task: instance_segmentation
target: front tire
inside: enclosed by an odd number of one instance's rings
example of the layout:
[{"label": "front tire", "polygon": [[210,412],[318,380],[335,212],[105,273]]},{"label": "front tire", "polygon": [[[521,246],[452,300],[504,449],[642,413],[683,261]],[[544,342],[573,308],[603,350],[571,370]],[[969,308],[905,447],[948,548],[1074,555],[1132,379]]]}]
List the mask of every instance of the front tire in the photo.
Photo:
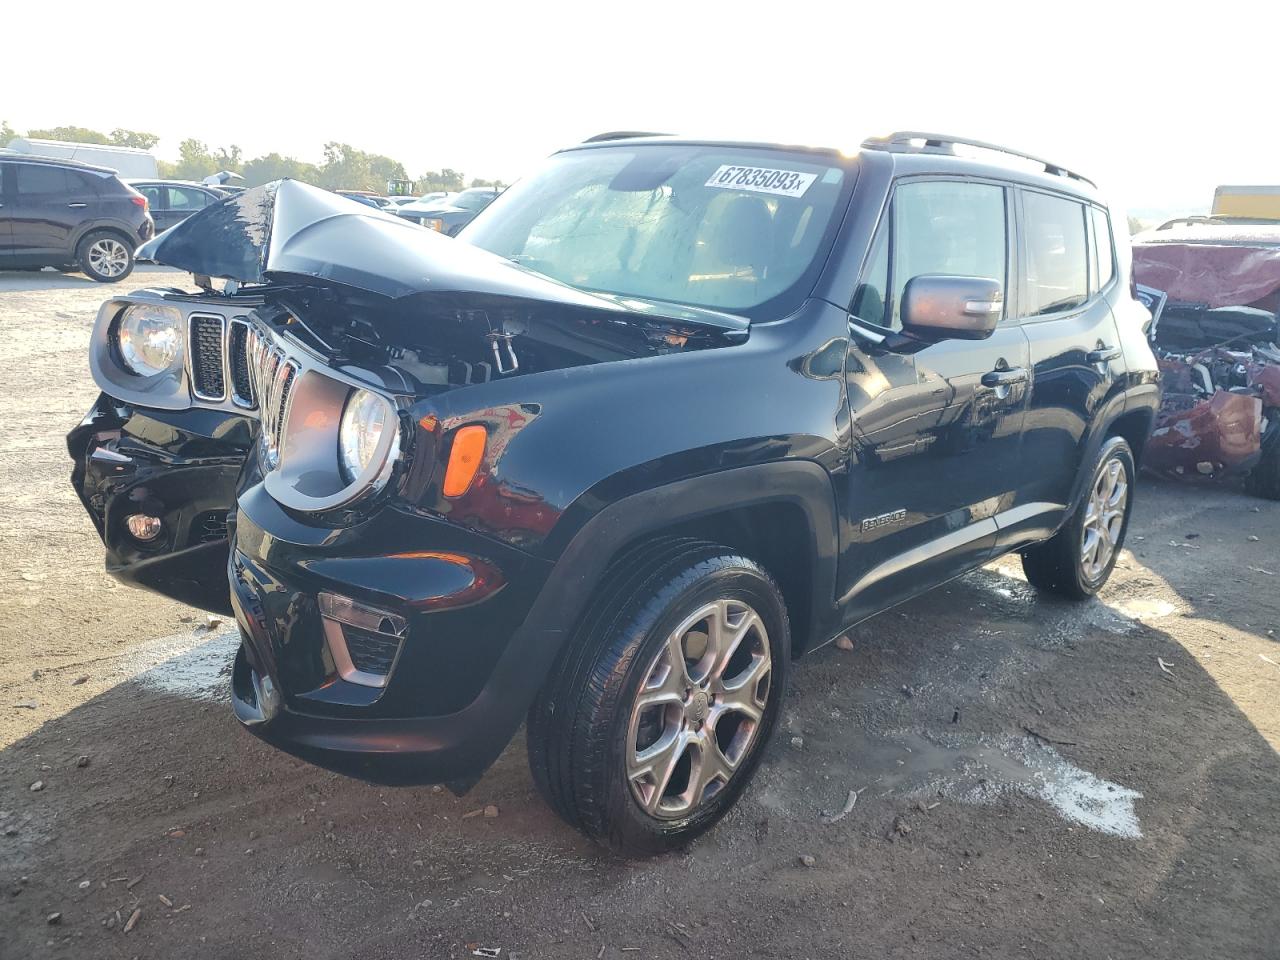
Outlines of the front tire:
[{"label": "front tire", "polygon": [[1103,444],[1094,462],[1089,485],[1077,509],[1055,536],[1022,552],[1022,565],[1028,582],[1039,589],[1077,600],[1090,599],[1106,583],[1116,564],[1126,536],[1132,504],[1132,485],[1136,475],[1134,457],[1128,444],[1122,437],[1110,437]]},{"label": "front tire", "polygon": [[123,236],[110,231],[100,230],[91,232],[82,239],[77,249],[77,261],[82,272],[92,280],[104,283],[118,282],[129,276],[134,266],[134,247]]},{"label": "front tire", "polygon": [[530,764],[539,789],[562,818],[611,850],[626,856],[649,856],[680,848],[718,822],[747,787],[776,723],[790,665],[789,622],[781,593],[771,576],[758,564],[725,547],[693,540],[668,540],[638,549],[611,569],[548,684],[531,710],[528,726]]}]

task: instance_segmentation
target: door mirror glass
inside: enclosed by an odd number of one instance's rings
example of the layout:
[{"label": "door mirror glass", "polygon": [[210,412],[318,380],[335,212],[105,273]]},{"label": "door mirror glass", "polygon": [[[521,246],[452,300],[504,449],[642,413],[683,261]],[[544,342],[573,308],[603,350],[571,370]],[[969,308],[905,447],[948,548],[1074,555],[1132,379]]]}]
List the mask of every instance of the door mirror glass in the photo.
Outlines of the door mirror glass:
[{"label": "door mirror glass", "polygon": [[999,280],[978,277],[923,275],[913,277],[905,286],[901,303],[902,332],[907,336],[930,343],[948,339],[981,340],[991,336],[1003,314],[1003,293]]}]

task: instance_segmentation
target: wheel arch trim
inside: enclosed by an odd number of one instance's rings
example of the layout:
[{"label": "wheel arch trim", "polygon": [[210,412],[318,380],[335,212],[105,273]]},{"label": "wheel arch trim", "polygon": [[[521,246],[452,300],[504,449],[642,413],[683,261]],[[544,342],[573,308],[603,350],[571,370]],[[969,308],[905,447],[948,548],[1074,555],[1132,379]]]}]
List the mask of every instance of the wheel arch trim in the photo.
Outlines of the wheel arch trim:
[{"label": "wheel arch trim", "polygon": [[837,552],[834,491],[829,473],[814,461],[795,460],[745,466],[677,481],[627,496],[603,508],[587,521],[569,541],[521,626],[516,630],[478,697],[459,712],[430,721],[435,734],[449,740],[467,740],[466,760],[457,765],[467,770],[449,783],[454,790],[467,790],[507,746],[534,700],[610,563],[628,546],[680,522],[751,504],[770,501],[796,503],[804,512],[817,555],[813,567],[811,601],[824,621],[831,619],[821,607],[833,603]]}]

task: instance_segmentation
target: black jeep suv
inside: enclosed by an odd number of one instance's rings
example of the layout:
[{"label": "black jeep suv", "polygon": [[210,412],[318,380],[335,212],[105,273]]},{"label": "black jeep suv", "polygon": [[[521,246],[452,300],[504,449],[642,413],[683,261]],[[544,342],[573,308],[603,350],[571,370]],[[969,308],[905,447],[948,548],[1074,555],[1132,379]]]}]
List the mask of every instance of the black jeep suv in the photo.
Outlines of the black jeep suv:
[{"label": "black jeep suv", "polygon": [[113,170],[72,161],[0,152],[0,269],[78,268],[96,282],[118,282],[133,270],[135,248],[155,235],[155,225],[143,195],[120,180]]},{"label": "black jeep suv", "polygon": [[102,397],[69,439],[74,485],[106,544],[108,568],[120,578],[213,610],[234,611],[243,639],[230,683],[235,713],[250,731],[291,753],[368,781],[471,786],[526,720],[533,778],[561,817],[624,853],[662,852],[708,829],[744,790],[776,723],[792,662],[884,609],[1013,550],[1035,586],[1086,599],[1107,580],[1123,542],[1141,453],[1158,401],[1157,368],[1142,331],[1149,317],[1132,296],[1124,237],[1086,179],[1041,160],[1035,173],[957,156],[954,138],[900,133],[857,152],[645,137],[594,141],[554,155],[451,240],[294,181],[280,181],[209,206],[143,249],[142,255],[193,272],[202,290],[151,289],[108,300],[98,315],[90,361]]}]

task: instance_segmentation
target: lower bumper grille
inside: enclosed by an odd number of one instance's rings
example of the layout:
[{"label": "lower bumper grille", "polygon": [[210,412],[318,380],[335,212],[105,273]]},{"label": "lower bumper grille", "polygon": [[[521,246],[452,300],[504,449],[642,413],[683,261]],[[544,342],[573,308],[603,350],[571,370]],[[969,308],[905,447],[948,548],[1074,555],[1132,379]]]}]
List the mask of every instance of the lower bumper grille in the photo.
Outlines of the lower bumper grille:
[{"label": "lower bumper grille", "polygon": [[391,671],[402,642],[400,638],[382,635],[346,625],[343,631],[349,656],[354,667],[361,673],[386,677]]},{"label": "lower bumper grille", "polygon": [[368,606],[341,595],[324,592],[317,595],[326,642],[337,673],[346,681],[367,687],[385,687],[404,643],[408,623],[400,615]]}]

